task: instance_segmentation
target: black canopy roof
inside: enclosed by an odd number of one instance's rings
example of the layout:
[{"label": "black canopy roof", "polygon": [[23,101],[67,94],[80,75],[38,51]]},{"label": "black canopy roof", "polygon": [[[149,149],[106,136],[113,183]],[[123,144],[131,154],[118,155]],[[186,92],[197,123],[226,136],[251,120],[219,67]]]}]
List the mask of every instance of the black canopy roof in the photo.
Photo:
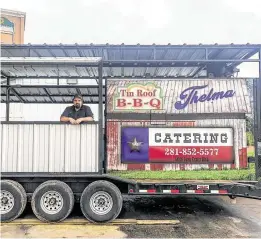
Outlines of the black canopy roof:
[{"label": "black canopy roof", "polygon": [[[33,45],[30,44],[26,45],[1,45],[1,57],[63,57],[67,58],[78,57],[101,57],[103,60],[103,76],[107,78],[140,78],[147,77],[158,78],[167,77],[171,78],[176,77],[199,77],[205,74],[204,70],[207,64],[216,64],[215,68],[224,68],[225,71],[240,64],[242,61],[258,61],[256,60],[248,59],[260,51],[261,45],[255,44],[240,44],[220,45],[216,44],[212,45],[170,45],[139,45],[109,45],[111,44],[97,45],[92,44],[86,45],[80,45],[76,44],[66,45],[61,44],[55,45]],[[56,76],[67,78],[98,78],[98,73],[93,66],[87,67],[80,67],[68,72],[62,66]],[[29,66],[23,67],[15,66],[6,66],[2,67],[2,77],[9,76],[16,78],[35,78],[33,73],[35,69]],[[54,66],[50,66],[43,69],[43,72],[37,77],[46,77],[51,76],[50,72],[54,72]]]},{"label": "black canopy roof", "polygon": [[[6,103],[6,99],[7,89],[9,89],[10,93],[10,103],[42,103],[49,104],[47,103],[54,104],[52,103],[59,104],[65,104],[72,103],[72,99],[75,94],[81,94],[83,97],[85,103],[90,104],[99,104],[98,91],[98,86],[94,85],[79,85],[75,86],[61,85],[12,85],[8,87],[7,85],[1,85],[1,103]],[[103,102],[105,102],[105,88],[103,88]]]},{"label": "black canopy roof", "polygon": [[[219,71],[226,73],[243,62],[257,62],[261,59],[248,59],[260,51],[261,45],[255,44],[235,45],[237,44],[223,45],[216,44],[212,45],[170,45],[172,44],[164,45],[111,45],[107,44],[103,45],[80,45],[76,44],[72,45],[49,45],[45,44],[41,45],[29,45],[2,45],[1,48],[1,102],[5,103],[7,98],[6,96],[7,88],[10,87],[10,102],[21,103],[71,103],[72,97],[75,93],[82,93],[86,103],[98,103],[98,84],[90,85],[65,85],[53,86],[41,84],[42,85],[26,85],[19,86],[15,85],[7,86],[7,77],[11,81],[15,79],[94,79],[98,79],[98,62],[100,57],[103,62],[103,78],[109,78],[121,79],[146,78],[150,79],[157,78],[183,78],[206,77],[206,67],[214,67]],[[103,89],[103,97],[105,97],[105,89]]]}]

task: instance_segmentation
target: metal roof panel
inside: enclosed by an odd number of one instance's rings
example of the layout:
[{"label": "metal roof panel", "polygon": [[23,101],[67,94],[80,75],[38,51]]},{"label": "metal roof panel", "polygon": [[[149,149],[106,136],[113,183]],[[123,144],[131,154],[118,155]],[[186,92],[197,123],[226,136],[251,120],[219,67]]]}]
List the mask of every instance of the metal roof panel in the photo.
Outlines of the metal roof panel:
[{"label": "metal roof panel", "polygon": [[[85,103],[98,103],[99,100],[98,95],[98,86],[92,85],[77,86],[59,85],[58,86],[52,85],[12,85],[10,92],[10,102],[25,103],[38,103],[36,102],[43,103],[72,103],[72,97],[79,91],[83,96]],[[6,93],[7,85],[2,85],[1,88],[1,102],[6,104]],[[103,94],[105,97],[105,89],[103,86]]]},{"label": "metal roof panel", "polygon": [[[61,44],[57,45],[1,45],[1,53],[3,57],[64,57],[68,60],[72,57],[102,57],[104,61],[104,66],[103,73],[105,77],[144,77],[144,74],[150,73],[152,77],[160,77],[166,75],[170,77],[182,76],[193,77],[199,68],[202,69],[206,63],[192,63],[191,61],[204,60],[206,51],[208,54],[208,58],[214,60],[240,60],[244,58],[248,59],[259,51],[261,47],[261,44],[246,44],[236,45],[232,44],[226,45],[165,45],[111,45],[107,44],[101,45],[65,45]],[[12,67],[2,66],[3,73],[8,76],[17,77],[22,77],[45,76],[54,78],[58,76],[66,78],[72,78],[97,77],[97,67],[73,67],[66,70],[60,67],[59,72],[57,69],[40,71],[38,69],[34,72],[34,67],[28,67],[26,71],[20,68],[16,70]],[[167,65],[158,64],[152,65],[155,60],[162,61],[170,61]],[[228,65],[233,65],[237,66],[241,62],[228,63]],[[199,75],[204,74],[204,71],[198,71]],[[171,61],[176,62],[172,65]],[[184,69],[178,68],[173,67],[181,67]],[[183,61],[178,63],[177,61]],[[171,67],[171,69],[166,68]]]},{"label": "metal roof panel", "polygon": [[261,47],[258,45],[189,45],[179,45],[181,46],[173,45],[134,45],[136,46],[128,45],[58,45],[10,45],[2,45],[1,53],[3,57],[17,56],[21,56],[25,57],[29,56],[50,57],[54,56],[69,57],[102,57],[106,60],[123,60],[129,59],[136,60],[140,59],[145,60],[154,59],[154,55],[158,59],[162,60],[165,59],[177,59],[178,56],[181,59],[188,59],[192,57],[200,59],[205,52],[205,48],[210,48],[214,55],[218,51],[223,50],[223,54],[227,54],[227,57],[232,57],[235,51],[240,51],[244,50],[249,52]]}]

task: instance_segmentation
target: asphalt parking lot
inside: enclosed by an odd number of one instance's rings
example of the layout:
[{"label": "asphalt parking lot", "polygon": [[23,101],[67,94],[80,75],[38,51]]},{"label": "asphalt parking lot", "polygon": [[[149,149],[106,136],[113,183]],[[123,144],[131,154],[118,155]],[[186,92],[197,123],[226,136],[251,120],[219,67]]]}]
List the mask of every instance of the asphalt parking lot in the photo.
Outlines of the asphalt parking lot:
[{"label": "asphalt parking lot", "polygon": [[[62,223],[53,225],[40,223],[34,224],[19,224],[10,223],[1,225],[1,238],[18,238],[41,238],[45,237],[52,238],[92,237],[101,238],[106,238],[110,237],[119,238],[212,238],[261,238],[261,201],[258,200],[239,198],[232,200],[227,197],[215,197],[196,197],[186,198],[182,197],[174,198],[158,198],[154,199],[148,198],[125,198],[124,207],[118,219],[124,223],[119,224],[99,225],[75,223],[70,224],[70,220],[83,220],[78,204],[76,205],[73,212],[65,224]],[[147,225],[131,223],[131,219],[146,220],[159,220],[163,222],[166,220],[171,220],[179,222],[168,225]],[[22,220],[35,219],[29,207],[22,218]]]}]

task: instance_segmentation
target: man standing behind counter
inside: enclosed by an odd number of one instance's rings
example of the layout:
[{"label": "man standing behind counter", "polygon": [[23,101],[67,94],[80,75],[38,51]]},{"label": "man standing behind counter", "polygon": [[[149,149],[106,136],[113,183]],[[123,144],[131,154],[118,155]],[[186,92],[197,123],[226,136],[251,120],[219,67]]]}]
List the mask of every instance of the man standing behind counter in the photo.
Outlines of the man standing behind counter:
[{"label": "man standing behind counter", "polygon": [[83,97],[80,95],[76,94],[73,99],[73,105],[71,106],[66,107],[60,118],[60,121],[63,122],[70,122],[70,123],[75,125],[80,124],[84,122],[91,121],[93,121],[93,114],[90,107],[85,105],[83,105]]}]

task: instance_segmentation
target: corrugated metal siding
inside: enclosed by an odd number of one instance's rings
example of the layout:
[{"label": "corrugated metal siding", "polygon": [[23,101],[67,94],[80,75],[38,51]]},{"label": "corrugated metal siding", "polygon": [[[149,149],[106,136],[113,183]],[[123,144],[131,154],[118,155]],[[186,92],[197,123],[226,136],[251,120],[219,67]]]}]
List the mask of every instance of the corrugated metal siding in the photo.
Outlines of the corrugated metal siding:
[{"label": "corrugated metal siding", "polygon": [[[217,169],[234,168],[243,168],[247,167],[246,140],[246,123],[244,119],[208,119],[204,120],[200,120],[184,122],[172,121],[160,122],[154,121],[150,122],[144,121],[124,121],[108,120],[108,133],[107,137],[108,147],[108,158],[107,158],[109,170],[172,170],[193,170],[203,168],[213,168]],[[163,124],[163,126],[176,127],[195,126],[195,127],[199,126],[210,127],[233,127],[234,131],[235,165],[227,164],[184,164],[131,164],[127,165],[120,162],[120,130],[121,126],[137,126],[137,125],[146,127],[147,126],[152,126],[155,124]]]},{"label": "corrugated metal siding", "polygon": [[[10,104],[10,121],[58,121],[60,120],[60,116],[66,107],[71,105],[63,104],[27,104],[13,103],[15,104]],[[5,121],[5,115],[6,105],[1,103],[1,121]],[[96,108],[92,107],[92,109],[94,112],[96,119],[97,117],[97,112]],[[95,110],[93,110],[93,108],[95,108]]]},{"label": "corrugated metal siding", "polygon": [[[152,82],[156,84],[157,86],[162,88],[162,94],[164,97],[164,105],[163,110],[155,111],[155,113],[168,113],[166,114],[175,113],[175,114],[182,113],[207,113],[211,112],[216,113],[251,113],[250,97],[247,88],[247,84],[246,80],[242,79],[203,79],[199,80],[193,79],[178,79],[168,80],[164,79],[160,80],[152,80],[108,80],[108,88],[107,93],[108,99],[108,112],[113,114],[113,97],[116,93],[117,88],[121,86],[125,86],[129,84],[139,83],[143,84],[145,83]],[[175,102],[180,100],[179,96],[184,89],[194,86],[202,86],[205,85],[209,85],[207,88],[199,90],[200,94],[208,94],[211,88],[213,87],[215,92],[220,91],[234,90],[236,93],[234,97],[226,98],[212,102],[212,101],[199,102],[196,104],[189,104],[185,109],[181,110],[176,110],[174,107]],[[150,111],[142,110],[139,109],[137,112],[142,113],[150,113]]]},{"label": "corrugated metal siding", "polygon": [[98,172],[98,124],[89,124],[77,126],[53,124],[1,124],[1,171],[4,172]]}]

